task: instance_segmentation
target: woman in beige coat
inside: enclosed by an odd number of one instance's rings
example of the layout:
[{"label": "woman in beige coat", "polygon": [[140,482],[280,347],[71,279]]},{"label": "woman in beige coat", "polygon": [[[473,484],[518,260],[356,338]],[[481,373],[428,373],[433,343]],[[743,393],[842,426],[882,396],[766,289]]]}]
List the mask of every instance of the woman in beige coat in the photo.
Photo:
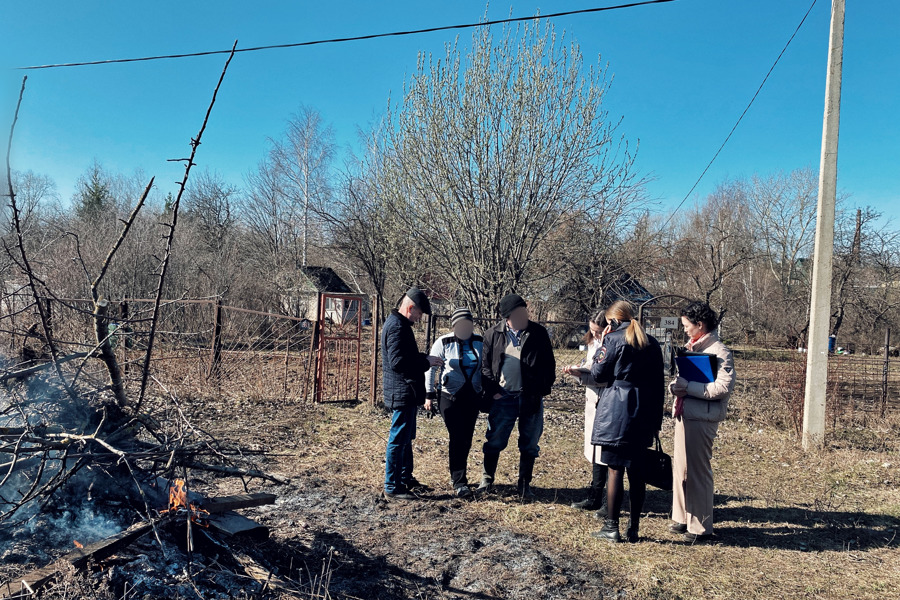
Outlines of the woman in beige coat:
[{"label": "woman in beige coat", "polygon": [[584,456],[592,466],[592,477],[587,497],[583,500],[572,504],[572,508],[584,510],[601,510],[605,496],[604,490],[607,477],[607,466],[600,461],[601,449],[591,443],[592,432],[601,385],[596,383],[590,373],[591,366],[603,342],[603,336],[608,331],[604,308],[591,318],[588,324],[589,330],[583,340],[587,347],[586,358],[578,365],[564,366],[563,372],[576,378],[585,388]]},{"label": "woman in beige coat", "polygon": [[713,535],[713,500],[714,488],[711,461],[713,443],[720,422],[725,419],[728,401],[735,385],[735,372],[732,352],[721,341],[715,331],[718,325],[718,315],[705,302],[693,302],[681,311],[682,324],[689,340],[685,347],[688,351],[714,354],[717,358],[718,369],[714,381],[706,383],[678,378],[669,384],[669,389],[675,397],[673,412],[675,425],[673,472],[673,509],[671,530],[682,535],[685,542],[694,543],[709,540]]}]

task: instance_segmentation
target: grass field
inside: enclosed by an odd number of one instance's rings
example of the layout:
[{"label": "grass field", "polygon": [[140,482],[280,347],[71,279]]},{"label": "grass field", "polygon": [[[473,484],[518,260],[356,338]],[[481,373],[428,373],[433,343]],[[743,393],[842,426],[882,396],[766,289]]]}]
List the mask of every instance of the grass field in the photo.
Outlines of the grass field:
[{"label": "grass field", "polygon": [[[900,413],[893,407],[887,418],[844,419],[829,430],[826,448],[802,452],[791,413],[797,378],[790,361],[777,377],[765,376],[765,364],[746,365],[714,447],[716,541],[691,547],[668,531],[671,493],[649,490],[639,543],[611,545],[589,535],[601,525],[591,514],[570,509],[570,502],[582,499],[590,470],[582,455],[583,389],[561,377],[545,407],[545,428],[535,472],[536,502],[522,504],[513,491],[518,459],[514,435],[498,466],[498,492],[470,502],[450,495],[446,432],[442,420],[420,417],[415,450],[416,476],[434,489],[418,502],[388,504],[380,497],[389,414],[366,403],[309,404],[291,397],[303,379],[276,358],[258,363],[244,362],[215,385],[205,385],[189,370],[172,380],[195,383],[178,394],[181,406],[196,426],[222,440],[264,453],[262,468],[290,479],[289,485],[250,484],[249,491],[269,490],[278,495],[277,505],[245,511],[273,531],[268,541],[243,545],[263,566],[309,590],[305,593],[229,589],[225,597],[256,598],[498,599],[503,598],[738,598],[814,598],[823,600],[900,598]],[[245,492],[239,480],[194,475],[191,486],[207,496]],[[470,480],[478,481],[486,419],[480,417],[470,461]],[[671,451],[673,421],[666,417],[661,436],[665,450]],[[561,351],[558,365],[577,361],[581,353]],[[189,592],[173,591],[171,598],[196,597]],[[79,592],[51,598],[92,597]],[[136,557],[155,549],[138,545]],[[141,560],[125,557],[122,569]],[[1,568],[5,575],[15,575],[17,567]]]},{"label": "grass field", "polygon": [[[510,490],[516,475],[516,451],[503,452],[498,472],[501,493],[469,502],[451,498],[445,461],[447,441],[442,421],[420,418],[415,450],[417,478],[436,489],[423,501],[402,505],[379,502],[388,419],[385,411],[361,404],[290,407],[231,399],[235,406],[206,405],[195,417],[220,436],[239,435],[277,454],[266,467],[292,478],[291,486],[272,489],[286,501],[256,515],[274,529],[275,543],[300,545],[296,560],[321,561],[324,551],[316,539],[338,539],[347,561],[332,574],[331,590],[333,597],[548,598],[612,597],[622,593],[628,598],[900,598],[900,458],[897,451],[898,421],[881,422],[883,444],[877,449],[860,449],[842,439],[823,450],[803,452],[793,431],[762,424],[751,418],[756,400],[745,389],[733,399],[732,417],[721,425],[714,451],[717,541],[706,545],[688,546],[668,531],[671,494],[653,489],[648,495],[640,543],[611,545],[590,537],[600,524],[589,514],[570,509],[569,502],[581,498],[590,470],[581,453],[582,418],[579,391],[574,385],[559,385],[546,411],[546,427],[535,477],[539,500],[523,505]],[[481,471],[478,444],[469,461],[472,479]],[[667,417],[662,434],[664,447],[671,451],[672,421]],[[239,422],[222,416],[236,410],[246,417]],[[487,422],[481,418],[475,435],[481,440]],[[495,538],[506,540],[501,548],[491,546]],[[534,569],[535,553],[543,567]],[[300,503],[303,512],[290,511]]]}]

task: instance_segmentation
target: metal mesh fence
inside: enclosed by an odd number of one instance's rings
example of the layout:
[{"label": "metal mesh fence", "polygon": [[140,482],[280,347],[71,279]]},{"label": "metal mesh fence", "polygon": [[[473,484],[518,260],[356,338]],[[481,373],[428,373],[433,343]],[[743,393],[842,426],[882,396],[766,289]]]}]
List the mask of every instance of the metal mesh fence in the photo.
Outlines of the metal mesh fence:
[{"label": "metal mesh fence", "polygon": [[[316,378],[315,324],[309,320],[228,306],[211,299],[181,299],[162,302],[150,370],[151,382],[182,397],[202,397],[211,393],[263,400],[312,400]],[[829,360],[827,422],[831,430],[871,426],[900,408],[900,361],[883,347],[881,355],[832,354]],[[802,420],[806,354],[797,350],[749,345],[733,345],[739,393],[748,399],[744,410],[776,414],[782,422],[799,430]],[[337,399],[381,400],[381,357],[371,364],[379,341],[367,320],[359,327],[359,344],[336,340],[327,356],[323,377]],[[76,378],[97,379],[94,383],[101,386],[106,376],[99,361],[85,357],[96,347],[91,300],[54,298],[42,300],[67,372]],[[33,299],[20,290],[0,298],[0,344],[4,349],[2,365],[6,373],[48,365],[49,351]],[[150,300],[136,299],[109,305],[109,338],[122,370],[128,392],[134,393],[142,375],[153,306]],[[578,363],[586,356],[582,340],[588,324],[579,320],[541,321],[551,335],[558,367]],[[683,333],[665,309],[643,315],[644,327],[667,348],[684,344]],[[427,352],[436,338],[450,330],[449,315],[437,315],[414,326],[420,349]],[[497,321],[478,319],[475,330],[481,333]]]},{"label": "metal mesh fence", "polygon": [[[149,367],[151,381],[165,391],[188,397],[213,392],[262,399],[306,399],[311,393],[313,363],[311,357],[314,324],[308,320],[223,305],[213,300],[181,300],[163,301],[160,306],[153,352]],[[122,372],[127,392],[134,393],[141,382],[153,311],[153,301],[143,299],[133,299],[109,305],[107,334]],[[0,315],[0,342],[5,348],[7,370],[21,370],[50,360],[50,348],[39,322],[36,307],[30,297],[3,298],[4,313]],[[97,345],[92,314],[93,304],[89,299],[42,299],[51,318],[52,337],[62,358],[94,351]],[[81,357],[64,363],[72,376],[103,379],[104,375],[98,361]]]}]

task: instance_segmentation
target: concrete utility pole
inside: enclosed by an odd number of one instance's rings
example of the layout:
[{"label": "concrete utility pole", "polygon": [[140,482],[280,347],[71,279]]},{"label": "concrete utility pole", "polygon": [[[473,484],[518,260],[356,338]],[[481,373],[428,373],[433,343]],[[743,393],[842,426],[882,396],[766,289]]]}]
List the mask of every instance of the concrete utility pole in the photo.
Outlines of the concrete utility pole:
[{"label": "concrete utility pole", "polygon": [[824,440],[825,418],[825,406],[828,366],[828,343],[831,307],[831,292],[836,189],[844,20],[845,0],[833,0],[832,7],[830,37],[819,183],[810,315],[802,441],[803,449],[821,445]]}]

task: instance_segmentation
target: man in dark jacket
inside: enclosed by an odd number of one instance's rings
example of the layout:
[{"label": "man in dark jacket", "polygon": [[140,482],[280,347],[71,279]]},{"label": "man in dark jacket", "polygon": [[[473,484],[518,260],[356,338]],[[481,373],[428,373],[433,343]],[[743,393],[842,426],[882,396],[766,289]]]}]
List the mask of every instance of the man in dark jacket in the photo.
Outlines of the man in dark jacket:
[{"label": "man in dark jacket", "polygon": [[517,489],[522,498],[531,499],[534,495],[530,485],[535,461],[539,453],[539,440],[543,430],[543,398],[549,394],[556,377],[555,359],[549,335],[544,327],[530,320],[526,302],[518,294],[509,294],[500,301],[499,310],[503,320],[485,332],[482,365],[482,385],[485,396],[490,402],[486,442],[483,447],[484,457],[483,477],[477,491],[489,491],[493,485],[500,452],[506,448],[513,428],[518,420],[520,461]]},{"label": "man in dark jacket", "polygon": [[396,309],[392,310],[383,327],[381,338],[381,347],[383,363],[383,390],[385,406],[393,412],[386,453],[384,495],[388,500],[409,500],[417,498],[409,490],[417,483],[413,476],[413,460],[412,441],[415,437],[418,407],[425,404],[425,373],[433,366],[439,366],[444,362],[439,358],[419,352],[412,327],[425,314],[431,314],[430,302],[423,291],[414,287],[407,292]]}]

